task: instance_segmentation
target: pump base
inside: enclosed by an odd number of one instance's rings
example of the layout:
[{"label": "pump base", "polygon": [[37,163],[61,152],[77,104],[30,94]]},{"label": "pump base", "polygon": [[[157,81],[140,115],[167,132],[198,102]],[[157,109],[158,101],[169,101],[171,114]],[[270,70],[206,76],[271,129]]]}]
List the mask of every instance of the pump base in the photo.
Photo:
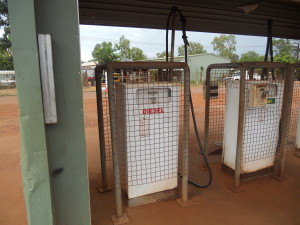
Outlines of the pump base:
[{"label": "pump base", "polygon": [[98,186],[98,190],[100,193],[104,193],[107,192],[112,191],[112,188],[109,186],[104,187],[100,186],[99,188]]},{"label": "pump base", "polygon": [[155,193],[142,196],[130,199],[128,199],[128,197],[125,191],[123,190],[122,189],[122,193],[128,207],[133,207],[135,206],[147,204],[161,201],[169,199],[174,199],[178,197],[177,188],[169,190],[168,190]]},{"label": "pump base", "polygon": [[[253,172],[241,174],[240,177],[241,180],[245,180],[252,179],[258,177],[266,176],[272,174],[274,170],[274,169],[273,165],[272,167],[264,168],[264,169]],[[231,168],[227,166],[224,164],[222,164],[222,170],[229,174],[234,176],[235,171]]]},{"label": "pump base", "polygon": [[185,201],[187,202],[182,201],[182,199],[180,198],[175,200],[177,201],[177,203],[181,205],[183,207],[189,207],[195,205],[195,203],[193,201],[189,200]]},{"label": "pump base", "polygon": [[112,215],[111,218],[114,225],[118,225],[126,223],[130,222],[129,221],[129,219],[125,213],[124,212],[122,216],[118,218],[116,215]]}]

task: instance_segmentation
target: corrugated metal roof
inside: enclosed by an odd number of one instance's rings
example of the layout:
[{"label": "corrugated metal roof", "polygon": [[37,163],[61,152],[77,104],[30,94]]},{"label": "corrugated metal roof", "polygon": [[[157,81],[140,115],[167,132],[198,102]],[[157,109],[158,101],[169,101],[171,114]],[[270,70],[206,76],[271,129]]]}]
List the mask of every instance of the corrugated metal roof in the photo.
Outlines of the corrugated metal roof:
[{"label": "corrugated metal roof", "polygon": [[[242,0],[238,1],[218,0],[207,1],[209,0],[200,1],[190,0],[182,1],[160,0],[162,1],[148,0],[144,1],[138,0],[117,0],[113,1],[107,0],[79,0],[80,22],[82,24],[121,26],[165,29],[167,17],[171,6],[176,5],[184,14],[187,18],[187,29],[191,31],[196,31],[222,33],[228,33],[250,35],[267,36],[267,19],[273,18],[273,36],[285,38],[300,39],[300,1],[278,1],[274,0],[260,1],[258,6],[254,10],[247,14],[239,7],[249,4],[257,3],[257,1]],[[180,29],[179,22],[176,28]]]}]

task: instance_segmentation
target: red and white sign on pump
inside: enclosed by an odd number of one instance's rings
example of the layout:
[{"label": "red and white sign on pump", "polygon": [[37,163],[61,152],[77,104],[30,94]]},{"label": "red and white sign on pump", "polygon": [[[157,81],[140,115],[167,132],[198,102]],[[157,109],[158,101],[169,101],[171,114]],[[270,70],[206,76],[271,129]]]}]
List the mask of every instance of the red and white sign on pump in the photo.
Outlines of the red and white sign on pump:
[{"label": "red and white sign on pump", "polygon": [[142,111],[144,115],[147,114],[151,114],[164,113],[164,109],[162,108],[151,108],[149,109],[143,109]]}]

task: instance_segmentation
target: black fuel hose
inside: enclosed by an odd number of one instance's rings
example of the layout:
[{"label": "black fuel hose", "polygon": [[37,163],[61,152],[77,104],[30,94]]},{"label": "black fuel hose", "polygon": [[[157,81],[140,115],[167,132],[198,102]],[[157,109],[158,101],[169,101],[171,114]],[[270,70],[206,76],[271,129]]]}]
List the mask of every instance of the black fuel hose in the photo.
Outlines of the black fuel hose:
[{"label": "black fuel hose", "polygon": [[[207,184],[200,184],[190,180],[188,180],[189,183],[200,188],[206,188],[210,186],[212,182],[212,171],[206,153],[206,151],[203,146],[201,142],[200,136],[198,130],[195,114],[194,109],[191,92],[190,91],[189,97],[190,105],[192,116],[194,128],[197,140],[198,146],[202,155],[208,170],[209,176],[209,180]],[[168,61],[168,35],[170,20],[173,15],[174,17],[177,11],[179,14],[182,27],[182,34],[183,32],[182,38],[184,42],[185,56],[185,63],[187,63],[187,45],[189,45],[186,34],[186,30],[185,27],[186,23],[186,19],[183,15],[181,11],[175,6],[173,6],[172,8],[171,6],[171,11],[168,17],[166,31],[166,61]]]}]

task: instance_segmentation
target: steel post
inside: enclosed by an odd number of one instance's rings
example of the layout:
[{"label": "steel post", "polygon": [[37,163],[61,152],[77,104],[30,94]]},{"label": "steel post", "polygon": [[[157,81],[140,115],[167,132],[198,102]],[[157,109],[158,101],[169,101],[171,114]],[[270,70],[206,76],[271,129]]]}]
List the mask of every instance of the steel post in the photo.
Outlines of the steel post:
[{"label": "steel post", "polygon": [[98,126],[99,143],[100,147],[100,153],[101,169],[102,185],[99,189],[100,192],[103,192],[107,190],[107,171],[106,160],[105,143],[104,132],[103,113],[102,94],[102,82],[101,84],[102,75],[100,70],[96,68],[95,70],[96,80],[96,86],[97,102],[97,106]]},{"label": "steel post", "polygon": [[234,188],[238,190],[240,183],[241,163],[242,154],[243,142],[243,138],[244,120],[244,116],[245,96],[245,88],[246,72],[246,68],[242,66],[241,71],[240,83],[239,92],[239,105],[238,124],[238,130],[237,141],[236,154],[235,165],[234,184]]},{"label": "steel post", "polygon": [[113,69],[108,65],[107,73],[108,84],[109,106],[110,119],[111,133],[112,143],[113,163],[114,185],[115,190],[116,212],[116,218],[117,220],[122,218],[123,214],[122,207],[122,197],[121,192],[120,177],[118,153],[118,143],[116,121],[116,111],[114,85]]},{"label": "steel post", "polygon": [[295,68],[293,66],[289,66],[287,69],[285,78],[284,89],[283,101],[282,106],[281,127],[282,127],[281,137],[280,153],[279,166],[277,174],[274,176],[281,177],[284,175],[285,163],[285,158],[288,139],[289,127],[290,123],[291,111],[292,101],[294,76],[295,72]]},{"label": "steel post", "polygon": [[175,38],[175,20],[176,18],[174,14],[173,13],[172,20],[172,29],[171,44],[171,49],[170,62],[173,62],[174,60],[174,54]]},{"label": "steel post", "polygon": [[[204,151],[207,156],[208,143],[209,137],[209,123],[210,99],[210,75],[211,69],[212,68],[208,67],[206,73],[205,90],[205,115],[204,140]],[[205,167],[205,163],[203,158],[202,162],[202,166],[203,170]]]},{"label": "steel post", "polygon": [[190,76],[189,78],[190,71],[187,65],[186,65],[184,69],[184,112],[183,137],[183,145],[182,158],[183,156],[182,163],[183,163],[182,168],[182,202],[185,203],[188,201],[188,157],[189,127],[189,110],[190,112],[189,106],[190,86],[189,84],[190,80]]}]

